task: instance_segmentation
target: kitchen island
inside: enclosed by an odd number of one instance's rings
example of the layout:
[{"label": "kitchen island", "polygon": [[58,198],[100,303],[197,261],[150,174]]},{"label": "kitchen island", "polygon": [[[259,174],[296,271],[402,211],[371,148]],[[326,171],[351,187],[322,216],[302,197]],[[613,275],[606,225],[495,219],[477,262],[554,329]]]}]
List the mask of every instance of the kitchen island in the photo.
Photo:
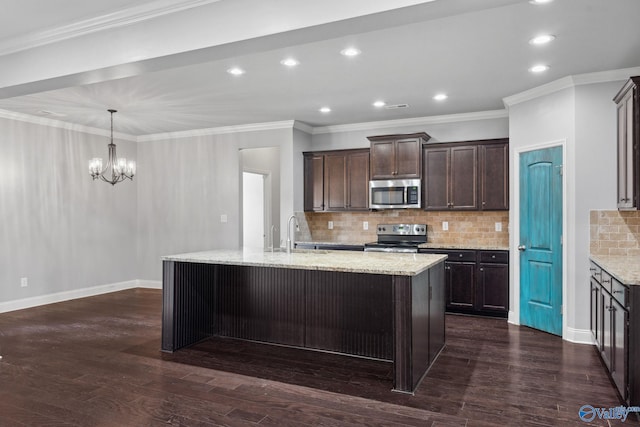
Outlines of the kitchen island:
[{"label": "kitchen island", "polygon": [[444,346],[444,259],[444,255],[295,250],[291,253],[248,250],[215,250],[163,257],[162,351],[172,352],[214,336],[228,337],[376,359],[393,363],[393,391],[412,393]]}]

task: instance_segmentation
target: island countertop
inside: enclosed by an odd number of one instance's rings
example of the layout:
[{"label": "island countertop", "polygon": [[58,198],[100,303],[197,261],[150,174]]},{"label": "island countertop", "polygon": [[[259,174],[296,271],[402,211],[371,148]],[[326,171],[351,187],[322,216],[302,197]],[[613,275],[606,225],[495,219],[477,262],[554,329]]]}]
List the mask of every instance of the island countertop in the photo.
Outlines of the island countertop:
[{"label": "island countertop", "polygon": [[447,255],[390,253],[336,251],[330,250],[304,250],[294,249],[291,253],[254,250],[246,249],[223,249],[163,256],[164,261],[253,266],[271,267],[295,269],[332,271],[405,276],[414,276],[445,260]]}]

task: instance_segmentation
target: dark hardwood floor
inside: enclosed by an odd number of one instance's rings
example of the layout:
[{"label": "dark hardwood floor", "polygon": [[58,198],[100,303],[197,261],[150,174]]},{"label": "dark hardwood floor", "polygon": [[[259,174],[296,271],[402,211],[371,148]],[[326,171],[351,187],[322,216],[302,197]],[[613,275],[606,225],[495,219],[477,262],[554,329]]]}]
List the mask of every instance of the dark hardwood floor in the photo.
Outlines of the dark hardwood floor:
[{"label": "dark hardwood floor", "polygon": [[626,423],[596,420],[587,424],[578,418],[578,409],[585,404],[607,408],[621,405],[593,347],[573,344],[542,332],[506,324],[505,320],[447,315],[447,346],[413,396],[391,392],[391,368],[388,363],[225,339],[212,339],[172,354],[160,353],[161,290],[136,289],[2,314],[0,318],[0,426],[149,426],[172,425],[197,426],[223,425],[236,426],[252,425],[279,426],[321,425],[326,426],[359,425],[462,426],[639,425],[631,416]]}]

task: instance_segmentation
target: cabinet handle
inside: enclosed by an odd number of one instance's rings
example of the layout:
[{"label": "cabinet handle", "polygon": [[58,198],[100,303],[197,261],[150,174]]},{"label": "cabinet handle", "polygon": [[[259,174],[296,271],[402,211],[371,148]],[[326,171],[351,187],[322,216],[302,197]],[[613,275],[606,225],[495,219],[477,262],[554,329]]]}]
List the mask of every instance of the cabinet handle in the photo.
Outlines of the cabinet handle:
[{"label": "cabinet handle", "polygon": [[601,281],[604,283],[610,284],[611,283],[611,279],[605,279]]},{"label": "cabinet handle", "polygon": [[622,294],[625,292],[621,290],[616,290],[612,292],[614,293],[612,294],[616,294],[618,293]]},{"label": "cabinet handle", "polygon": [[592,267],[591,266],[589,270],[592,272],[595,272],[596,270],[596,268]]},{"label": "cabinet handle", "polygon": [[631,200],[628,198],[624,198],[619,200],[621,201],[619,202],[627,202]]},{"label": "cabinet handle", "polygon": [[611,312],[614,311],[616,311],[616,308],[613,306],[605,306],[605,310],[606,309]]}]

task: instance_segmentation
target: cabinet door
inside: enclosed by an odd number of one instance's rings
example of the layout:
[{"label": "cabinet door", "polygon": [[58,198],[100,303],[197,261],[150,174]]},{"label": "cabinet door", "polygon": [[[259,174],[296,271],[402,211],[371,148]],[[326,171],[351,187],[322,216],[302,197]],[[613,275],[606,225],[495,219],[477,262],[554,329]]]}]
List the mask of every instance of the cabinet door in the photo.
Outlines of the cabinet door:
[{"label": "cabinet door", "polygon": [[349,210],[368,210],[369,206],[369,163],[370,161],[368,152],[361,152],[359,153],[353,153],[348,156],[347,179],[347,187],[348,192],[347,197],[348,202],[347,206]]},{"label": "cabinet door", "polygon": [[476,263],[469,263],[445,262],[445,271],[447,287],[447,308],[455,310],[456,309],[472,310],[474,306],[474,288]]},{"label": "cabinet door", "polygon": [[617,387],[620,394],[625,401],[627,398],[627,362],[628,318],[628,312],[616,301],[612,299],[612,328],[611,335],[613,342],[611,356],[612,356],[610,369],[612,378]]},{"label": "cabinet door", "polygon": [[613,342],[612,331],[612,318],[613,312],[612,303],[612,299],[608,293],[603,290],[602,291],[601,299],[603,304],[603,323],[602,346],[601,356],[610,372],[612,367],[611,361],[612,359],[612,346]]},{"label": "cabinet door", "polygon": [[449,204],[454,209],[478,209],[477,196],[477,146],[451,147],[450,162],[450,189]]},{"label": "cabinet door", "polygon": [[509,279],[509,269],[507,264],[487,264],[481,263],[478,269],[478,277],[476,289],[476,310],[495,312],[498,314],[506,315],[508,311],[508,299],[509,291],[508,287]]},{"label": "cabinet door", "polygon": [[592,335],[598,350],[601,350],[601,343],[602,317],[602,313],[600,310],[600,286],[592,277],[590,280],[591,290],[590,303],[590,324]]},{"label": "cabinet door", "polygon": [[304,211],[320,211],[324,210],[324,156],[309,155],[305,155],[304,160]]},{"label": "cabinet door", "polygon": [[447,148],[429,148],[423,150],[423,164],[424,168],[423,191],[423,201],[425,210],[449,210],[448,192],[449,180],[448,167],[450,150]]},{"label": "cabinet door", "polygon": [[509,205],[508,196],[509,192],[508,183],[508,144],[504,143],[480,146],[480,176],[479,180],[480,190],[480,208],[484,210],[509,210]]},{"label": "cabinet door", "polygon": [[347,193],[346,184],[347,156],[344,154],[333,154],[329,155],[325,155],[325,170],[324,174],[325,182],[325,198],[324,202],[326,210],[330,211],[343,210],[347,210],[346,197]]},{"label": "cabinet door", "polygon": [[395,141],[395,157],[396,165],[395,176],[398,178],[409,179],[421,177],[420,139],[414,138],[409,139],[403,139]]},{"label": "cabinet door", "polygon": [[383,141],[372,141],[370,147],[370,155],[371,179],[391,179],[396,177],[395,172],[395,157],[394,140],[385,140]]}]

